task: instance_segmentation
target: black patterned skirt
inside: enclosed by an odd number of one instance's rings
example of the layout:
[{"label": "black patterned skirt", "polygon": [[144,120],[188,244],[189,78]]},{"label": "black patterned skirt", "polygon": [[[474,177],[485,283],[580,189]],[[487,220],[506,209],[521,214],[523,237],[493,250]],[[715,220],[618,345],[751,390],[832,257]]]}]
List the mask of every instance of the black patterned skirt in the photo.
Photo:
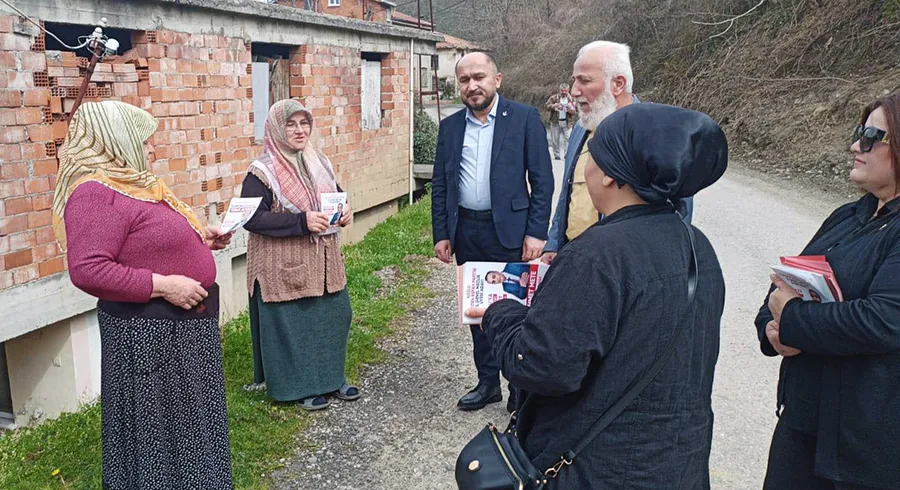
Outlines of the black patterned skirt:
[{"label": "black patterned skirt", "polygon": [[102,352],[101,366],[103,470],[103,489],[120,490],[232,489],[232,484],[221,344],[218,322],[218,287],[213,285],[206,300],[188,312],[160,299],[141,304],[98,302],[98,312]]}]

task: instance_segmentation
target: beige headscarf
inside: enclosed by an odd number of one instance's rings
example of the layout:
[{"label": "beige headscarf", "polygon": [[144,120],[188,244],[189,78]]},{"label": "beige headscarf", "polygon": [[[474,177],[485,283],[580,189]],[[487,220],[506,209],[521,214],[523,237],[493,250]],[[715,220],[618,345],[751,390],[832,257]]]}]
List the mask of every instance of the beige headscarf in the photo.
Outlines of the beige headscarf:
[{"label": "beige headscarf", "polygon": [[146,202],[165,202],[186,219],[202,238],[202,225],[190,207],[177,198],[164,182],[148,170],[143,144],[157,129],[158,123],[148,112],[134,106],[117,101],[85,102],[77,110],[68,128],[66,140],[60,152],[60,166],[52,210],[52,225],[58,242],[62,250],[66,250],[66,238],[64,216],[67,200],[80,184],[90,181],[96,181],[124,195]]}]

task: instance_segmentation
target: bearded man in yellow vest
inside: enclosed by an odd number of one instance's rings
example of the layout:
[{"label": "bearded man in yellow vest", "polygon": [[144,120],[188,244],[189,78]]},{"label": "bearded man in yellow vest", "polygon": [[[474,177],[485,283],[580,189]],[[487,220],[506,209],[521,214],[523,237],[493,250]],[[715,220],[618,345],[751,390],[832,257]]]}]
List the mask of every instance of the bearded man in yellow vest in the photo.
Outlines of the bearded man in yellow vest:
[{"label": "bearded man in yellow vest", "polygon": [[[541,260],[549,265],[564,245],[578,236],[589,227],[598,221],[599,216],[591,201],[585,182],[584,171],[589,158],[586,143],[598,125],[607,117],[617,110],[629,105],[642,102],[632,93],[633,75],[630,59],[630,49],[627,45],[605,41],[596,41],[586,45],[580,50],[573,68],[573,82],[570,93],[577,106],[580,119],[572,131],[566,154],[565,168],[556,210],[551,223],[551,227]],[[693,207],[692,197],[682,201],[679,211],[686,222],[690,223]]]}]

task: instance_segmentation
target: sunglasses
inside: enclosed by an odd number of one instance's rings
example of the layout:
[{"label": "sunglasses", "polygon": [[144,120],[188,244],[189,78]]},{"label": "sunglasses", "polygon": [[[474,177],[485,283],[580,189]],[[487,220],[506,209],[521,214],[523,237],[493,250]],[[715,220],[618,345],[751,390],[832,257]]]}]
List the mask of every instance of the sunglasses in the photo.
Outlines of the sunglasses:
[{"label": "sunglasses", "polygon": [[854,131],[852,143],[859,141],[860,150],[863,154],[871,151],[875,143],[878,142],[889,144],[890,138],[885,130],[874,127],[863,127],[862,125],[858,125]]}]

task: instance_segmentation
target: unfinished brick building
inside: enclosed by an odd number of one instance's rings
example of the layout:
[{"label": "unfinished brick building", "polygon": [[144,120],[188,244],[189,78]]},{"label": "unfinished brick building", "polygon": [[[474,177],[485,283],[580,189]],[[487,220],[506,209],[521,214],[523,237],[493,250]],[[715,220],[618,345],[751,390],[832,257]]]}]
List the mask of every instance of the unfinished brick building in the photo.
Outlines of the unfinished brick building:
[{"label": "unfinished brick building", "polygon": [[[146,109],[161,121],[152,142],[156,150],[151,169],[202,216],[215,222],[239,190],[246,168],[262,150],[260,142],[265,116],[272,100],[298,97],[316,116],[315,144],[330,157],[358,215],[346,238],[352,240],[397,210],[397,200],[411,193],[411,53],[433,54],[439,37],[430,33],[249,0],[216,1],[210,0],[32,0],[15,5],[70,45],[91,32],[102,16],[108,19],[107,34],[122,43],[118,54],[97,65],[86,100],[121,100]],[[21,426],[70,410],[99,395],[99,342],[93,299],[73,288],[65,271],[65,258],[55,243],[50,226],[50,209],[57,172],[56,152],[66,133],[65,115],[71,109],[87,65],[86,51],[73,52],[0,4],[0,185],[0,312],[0,409]],[[217,254],[224,320],[236,315],[246,308],[245,268],[246,236],[238,235],[230,248]]]}]

